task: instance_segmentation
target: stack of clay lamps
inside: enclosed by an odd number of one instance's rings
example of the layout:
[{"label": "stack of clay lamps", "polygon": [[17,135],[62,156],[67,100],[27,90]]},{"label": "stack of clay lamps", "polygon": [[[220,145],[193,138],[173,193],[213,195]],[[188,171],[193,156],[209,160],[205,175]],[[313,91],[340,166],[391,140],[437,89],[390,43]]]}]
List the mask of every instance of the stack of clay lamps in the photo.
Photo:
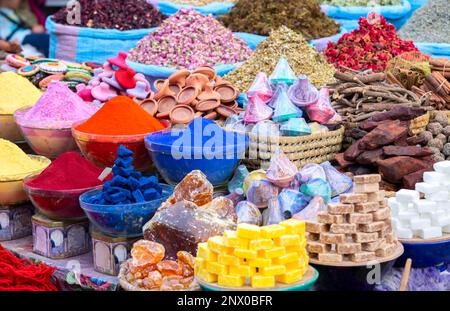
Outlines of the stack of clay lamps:
[{"label": "stack of clay lamps", "polygon": [[149,98],[143,101],[141,105],[146,111],[160,119],[170,119],[171,124],[188,124],[196,117],[202,117],[214,120],[225,119],[232,115],[244,111],[238,105],[236,101],[239,95],[238,90],[229,82],[224,80],[217,76],[215,70],[209,67],[199,67],[191,73],[189,70],[181,70],[172,74],[167,80],[156,80],[153,85],[156,90],[156,94],[151,94]]}]

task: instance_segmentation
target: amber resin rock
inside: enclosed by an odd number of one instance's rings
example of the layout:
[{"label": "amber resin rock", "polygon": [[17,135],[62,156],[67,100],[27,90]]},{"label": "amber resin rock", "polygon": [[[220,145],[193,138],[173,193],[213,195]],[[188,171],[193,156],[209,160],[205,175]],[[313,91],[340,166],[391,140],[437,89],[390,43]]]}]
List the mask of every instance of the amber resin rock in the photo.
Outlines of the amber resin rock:
[{"label": "amber resin rock", "polygon": [[199,206],[204,205],[212,201],[213,197],[213,186],[207,179],[205,174],[198,170],[195,170],[190,173],[175,187],[173,195],[167,200],[172,204],[184,200],[190,201]]}]

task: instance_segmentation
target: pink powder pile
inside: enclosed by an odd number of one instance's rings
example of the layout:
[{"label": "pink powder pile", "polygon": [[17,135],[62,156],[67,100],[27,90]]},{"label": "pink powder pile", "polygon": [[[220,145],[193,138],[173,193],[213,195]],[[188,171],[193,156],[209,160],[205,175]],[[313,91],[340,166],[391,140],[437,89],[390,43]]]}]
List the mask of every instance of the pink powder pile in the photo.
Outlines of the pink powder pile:
[{"label": "pink powder pile", "polygon": [[45,93],[40,98],[33,107],[26,110],[17,111],[15,115],[17,123],[23,126],[33,127],[37,128],[56,129],[70,128],[74,122],[82,121],[91,117],[98,109],[97,107],[86,103],[76,94],[69,89],[64,83],[58,82],[52,82],[48,87]]}]

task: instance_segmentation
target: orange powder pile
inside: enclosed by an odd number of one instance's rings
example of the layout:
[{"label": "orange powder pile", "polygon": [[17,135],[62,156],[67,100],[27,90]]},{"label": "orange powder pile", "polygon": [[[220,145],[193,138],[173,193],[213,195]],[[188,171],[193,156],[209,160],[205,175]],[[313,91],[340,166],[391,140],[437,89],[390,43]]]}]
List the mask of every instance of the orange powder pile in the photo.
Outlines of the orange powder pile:
[{"label": "orange powder pile", "polygon": [[76,129],[81,132],[94,134],[107,135],[128,135],[143,134],[158,131],[164,129],[164,126],[156,119],[149,114],[135,102],[127,96],[116,96],[107,102],[90,118],[85,122],[79,125]]}]

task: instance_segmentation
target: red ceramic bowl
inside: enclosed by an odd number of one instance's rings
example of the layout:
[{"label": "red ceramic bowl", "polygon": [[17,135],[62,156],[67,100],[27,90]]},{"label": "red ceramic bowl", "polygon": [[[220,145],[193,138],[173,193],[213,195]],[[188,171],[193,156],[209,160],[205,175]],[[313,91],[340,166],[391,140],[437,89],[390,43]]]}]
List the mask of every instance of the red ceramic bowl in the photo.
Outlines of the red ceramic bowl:
[{"label": "red ceramic bowl", "polygon": [[117,157],[116,153],[120,145],[123,145],[134,153],[134,160],[133,164],[135,169],[141,171],[147,170],[151,167],[152,163],[150,156],[145,146],[144,139],[148,133],[135,135],[100,135],[81,132],[76,129],[80,124],[86,122],[84,121],[75,123],[72,127],[72,134],[78,146],[82,153],[86,158],[97,166],[102,167],[112,167]]}]

